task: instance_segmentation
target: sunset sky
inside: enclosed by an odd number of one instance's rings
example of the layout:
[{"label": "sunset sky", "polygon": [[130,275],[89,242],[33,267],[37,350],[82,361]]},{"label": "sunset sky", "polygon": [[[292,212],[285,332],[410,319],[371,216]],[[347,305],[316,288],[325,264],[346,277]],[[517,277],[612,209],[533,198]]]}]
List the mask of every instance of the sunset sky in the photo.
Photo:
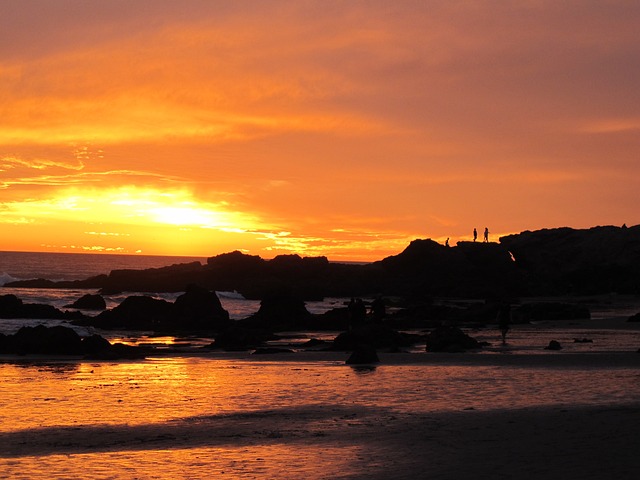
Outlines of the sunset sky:
[{"label": "sunset sky", "polygon": [[633,225],[640,223],[640,7],[639,1],[350,1],[0,0],[0,250],[132,253],[207,256],[238,250],[268,258],[279,254],[326,255],[332,260],[375,260],[400,252],[414,238],[469,240],[473,229],[489,228],[492,241],[505,234],[558,226]]}]

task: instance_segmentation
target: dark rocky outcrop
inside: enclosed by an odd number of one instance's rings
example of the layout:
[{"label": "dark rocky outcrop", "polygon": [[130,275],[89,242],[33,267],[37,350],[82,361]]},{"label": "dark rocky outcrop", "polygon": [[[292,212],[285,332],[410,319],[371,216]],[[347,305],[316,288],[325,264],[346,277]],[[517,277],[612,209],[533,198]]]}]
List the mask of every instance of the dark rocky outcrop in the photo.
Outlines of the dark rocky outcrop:
[{"label": "dark rocky outcrop", "polygon": [[178,332],[206,330],[217,331],[225,329],[231,325],[228,312],[224,310],[216,294],[200,287],[192,285],[187,288],[185,293],[177,298],[174,303],[152,297],[139,295],[127,297],[121,304],[92,318],[86,318],[76,323],[82,325],[88,325],[111,330],[115,329],[153,331],[158,332]]},{"label": "dark rocky outcrop", "polygon": [[513,254],[516,264],[525,277],[528,291],[537,295],[582,294],[590,294],[614,292],[623,293],[640,293],[640,225],[632,227],[601,226],[583,230],[568,228],[545,229],[536,231],[526,231],[519,234],[502,237],[499,242]]},{"label": "dark rocky outcrop", "polygon": [[125,358],[129,359],[144,358],[147,352],[142,348],[116,344],[112,344],[98,334],[87,337],[82,337],[75,331],[69,327],[59,326],[48,327],[41,325],[34,327],[21,327],[14,335],[0,335],[0,354],[35,355],[50,355],[79,356],[92,359],[118,359]]},{"label": "dark rocky outcrop", "polygon": [[304,301],[300,298],[287,292],[280,292],[269,295],[261,301],[259,311],[247,318],[239,321],[240,325],[250,328],[261,328],[268,329],[272,331],[295,330],[306,329],[312,317],[306,308]]},{"label": "dark rocky outcrop", "polygon": [[331,263],[324,257],[301,257],[297,255],[282,255],[269,260],[235,251],[209,258],[205,265],[197,262],[143,270],[118,270],[82,281],[58,282],[35,280],[7,283],[10,287],[69,288],[101,288],[103,292],[181,292],[187,284],[197,284],[211,291],[237,291],[252,299],[264,299],[275,291],[286,291],[305,300],[317,299],[328,296],[347,297],[376,294],[422,300],[435,296],[452,296],[482,298],[494,302],[521,296],[534,296],[609,293],[640,294],[640,225],[627,228],[604,226],[581,230],[568,228],[546,229],[502,237],[499,243],[459,242],[455,247],[447,247],[429,239],[414,240],[403,252],[366,265]]},{"label": "dark rocky outcrop", "polygon": [[556,340],[551,340],[548,345],[545,349],[554,351],[561,350],[562,348],[561,343]]},{"label": "dark rocky outcrop", "polygon": [[420,340],[419,336],[402,333],[382,324],[370,324],[340,333],[333,341],[332,349],[338,351],[354,351],[364,345],[370,346],[376,349],[387,349],[393,351],[397,351],[403,348],[408,347]]},{"label": "dark rocky outcrop", "polygon": [[446,247],[431,240],[414,240],[401,254],[387,258],[374,264],[383,272],[379,291],[387,295],[402,295],[421,298],[436,295],[459,296],[468,296],[485,298],[510,296],[518,292],[522,283],[522,276],[514,264],[508,251],[497,243],[485,244],[460,241],[456,247]]},{"label": "dark rocky outcrop", "polygon": [[207,346],[208,349],[221,349],[227,351],[245,351],[262,347],[265,342],[274,338],[274,334],[267,330],[259,329],[246,328],[239,325],[234,325],[215,336],[214,342]]},{"label": "dark rocky outcrop", "polygon": [[443,352],[454,353],[481,348],[482,345],[475,339],[471,337],[455,326],[440,326],[429,333],[426,337],[426,352]]},{"label": "dark rocky outcrop", "polygon": [[358,345],[354,350],[346,361],[346,364],[351,365],[359,365],[376,363],[380,362],[376,349],[370,345]]},{"label": "dark rocky outcrop", "polygon": [[155,331],[162,330],[167,324],[172,323],[173,304],[164,300],[154,298],[147,296],[131,296],[126,298],[117,306],[112,309],[103,312],[94,318],[85,320],[82,324],[89,325],[108,330],[120,329],[129,330],[140,330]]},{"label": "dark rocky outcrop", "polygon": [[83,318],[82,314],[78,312],[64,312],[50,305],[40,304],[24,303],[16,296],[12,294],[0,295],[0,318],[12,319],[13,318],[36,319],[44,319],[71,320]]},{"label": "dark rocky outcrop", "polygon": [[640,322],[640,313],[637,313],[629,317],[627,321],[630,322]]},{"label": "dark rocky outcrop", "polygon": [[174,303],[174,314],[176,321],[182,328],[195,330],[204,329],[222,330],[230,326],[232,322],[229,318],[229,313],[223,307],[218,297],[215,293],[196,285],[189,285],[184,293],[177,298]]},{"label": "dark rocky outcrop", "polygon": [[106,303],[104,299],[101,295],[97,294],[85,294],[77,300],[71,304],[68,305],[64,308],[71,308],[87,310],[106,310]]}]

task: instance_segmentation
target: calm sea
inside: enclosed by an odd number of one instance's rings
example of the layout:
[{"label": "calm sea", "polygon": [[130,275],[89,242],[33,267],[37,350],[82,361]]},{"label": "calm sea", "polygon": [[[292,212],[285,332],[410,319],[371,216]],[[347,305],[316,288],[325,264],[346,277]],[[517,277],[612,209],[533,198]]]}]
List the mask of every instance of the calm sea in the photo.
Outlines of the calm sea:
[{"label": "calm sea", "polygon": [[206,258],[202,257],[167,256],[129,255],[105,254],[65,253],[20,252],[0,252],[0,285],[16,280],[20,280],[42,278],[56,281],[63,280],[78,280],[101,274],[108,274],[111,270],[126,269],[137,269],[154,268],[196,261],[206,264]]}]

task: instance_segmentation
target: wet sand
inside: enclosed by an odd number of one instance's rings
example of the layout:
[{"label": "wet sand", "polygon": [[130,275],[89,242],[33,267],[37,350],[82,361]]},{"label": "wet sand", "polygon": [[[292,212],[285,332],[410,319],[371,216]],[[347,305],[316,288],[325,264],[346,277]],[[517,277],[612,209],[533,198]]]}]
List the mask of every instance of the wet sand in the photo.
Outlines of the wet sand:
[{"label": "wet sand", "polygon": [[[26,457],[68,455],[169,451],[204,448],[245,449],[269,446],[286,449],[291,457],[276,465],[261,465],[265,474],[276,472],[289,465],[305,465],[304,458],[296,458],[296,451],[303,456],[311,449],[321,457],[323,451],[335,455],[336,449],[343,452],[344,472],[318,469],[310,478],[485,479],[507,478],[594,479],[635,479],[640,466],[638,426],[640,422],[640,404],[631,406],[479,411],[413,415],[399,415],[387,410],[336,407],[267,411],[186,419],[180,421],[131,427],[123,426],[52,428],[0,434],[0,465]],[[219,461],[211,463],[209,472],[241,473],[230,461]],[[184,478],[200,478],[185,472]],[[288,471],[288,479],[296,472]]]},{"label": "wet sand", "polygon": [[[635,402],[584,406],[567,404],[539,407],[449,411],[417,412],[357,404],[303,405],[295,408],[269,409],[183,418],[157,423],[95,425],[95,421],[71,426],[57,426],[0,432],[0,468],[3,478],[217,478],[223,478],[404,479],[426,478],[431,479],[636,479],[640,468],[640,398]],[[427,354],[379,352],[380,365],[443,365],[529,367],[536,369],[624,370],[640,376],[640,354],[634,351],[593,353],[547,352],[527,355],[507,350],[502,353]],[[202,351],[188,354],[230,360],[275,363],[298,362],[343,364],[349,354],[342,352],[303,352],[263,355]],[[580,327],[638,329],[638,325],[609,319],[595,323],[581,322]],[[34,358],[3,358],[8,362],[31,362]],[[558,332],[576,323],[557,323]],[[79,464],[87,466],[84,474],[76,469]],[[374,369],[375,365],[352,368]]]}]

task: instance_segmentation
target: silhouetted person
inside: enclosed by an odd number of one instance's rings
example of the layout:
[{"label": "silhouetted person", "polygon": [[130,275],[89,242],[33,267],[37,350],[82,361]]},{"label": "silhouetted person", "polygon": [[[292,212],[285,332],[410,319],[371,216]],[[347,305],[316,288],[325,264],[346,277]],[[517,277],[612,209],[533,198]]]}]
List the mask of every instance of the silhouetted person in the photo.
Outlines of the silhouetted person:
[{"label": "silhouetted person", "polygon": [[502,339],[502,343],[506,345],[506,336],[510,328],[511,320],[511,307],[509,304],[505,304],[500,307],[497,319],[499,328],[501,332]]},{"label": "silhouetted person", "polygon": [[446,248],[447,247],[451,246],[449,244],[449,238],[447,238],[445,244]]},{"label": "silhouetted person", "polygon": [[378,322],[382,321],[386,314],[386,309],[384,301],[381,295],[377,295],[371,304],[371,310],[373,321]]},{"label": "silhouetted person", "polygon": [[484,234],[484,243],[488,243],[489,241],[489,231],[487,227],[485,227]]},{"label": "silhouetted person", "polygon": [[473,230],[473,241],[476,242],[477,238],[477,231],[475,227]]}]

